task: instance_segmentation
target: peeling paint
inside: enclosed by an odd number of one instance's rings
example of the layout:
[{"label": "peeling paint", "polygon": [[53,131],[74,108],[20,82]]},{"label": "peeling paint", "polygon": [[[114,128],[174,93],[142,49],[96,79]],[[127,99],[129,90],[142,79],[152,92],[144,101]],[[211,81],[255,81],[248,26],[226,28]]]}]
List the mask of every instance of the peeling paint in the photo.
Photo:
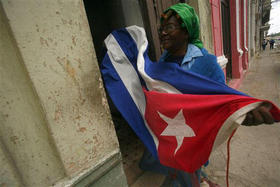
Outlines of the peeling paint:
[{"label": "peeling paint", "polygon": [[48,48],[49,45],[47,40],[42,37],[40,37],[40,42],[42,46],[47,46]]},{"label": "peeling paint", "polygon": [[[43,120],[47,120],[46,125],[50,131],[47,135],[54,140],[54,145],[63,164],[64,170],[66,177],[70,177],[82,171],[86,168],[94,165],[109,154],[118,147],[117,139],[109,116],[109,110],[94,50],[87,20],[82,1],[76,0],[69,2],[63,0],[43,3],[49,7],[46,8],[34,0],[32,0],[27,4],[22,4],[23,8],[16,2],[14,8],[10,8],[7,17],[12,18],[11,25],[16,42],[19,43],[19,49],[23,59],[22,63],[26,68],[29,78],[32,82],[33,90],[38,96],[39,107],[42,107]],[[18,24],[13,12],[17,12],[21,20],[25,20],[27,24]],[[35,123],[39,130],[34,132],[38,133],[43,132],[43,124]],[[53,182],[65,177],[57,174],[59,179],[55,178],[55,174],[48,180]],[[42,139],[35,138],[31,140],[37,147]],[[22,136],[18,139],[11,139],[11,141],[22,143]],[[46,168],[46,162],[38,162],[37,164]],[[38,151],[35,155],[34,160],[38,159]],[[29,22],[36,16],[36,22]],[[37,182],[35,177],[29,177]],[[55,171],[52,166],[47,167]],[[36,173],[30,173],[37,177]],[[47,168],[43,171],[49,172]],[[23,97],[21,102],[25,102]],[[45,157],[42,153],[40,157]],[[36,167],[33,171],[37,171]]]},{"label": "peeling paint", "polygon": [[10,141],[11,141],[15,144],[17,144],[19,139],[17,136],[12,136],[11,138],[10,136]]},{"label": "peeling paint", "polygon": [[88,139],[83,143],[88,144],[92,144],[94,142],[92,140]]},{"label": "peeling paint", "polygon": [[56,121],[58,121],[62,116],[62,107],[59,105],[57,105],[55,110],[54,119]]},{"label": "peeling paint", "polygon": [[66,60],[66,70],[70,76],[74,78],[75,76],[75,70],[71,65],[69,60]]},{"label": "peeling paint", "polygon": [[80,58],[76,59],[75,59],[78,63],[78,68],[81,69],[81,66],[82,62]]},{"label": "peeling paint", "polygon": [[76,45],[76,37],[74,36],[72,36],[72,41],[74,45],[75,47]]},{"label": "peeling paint", "polygon": [[69,20],[61,18],[62,23],[65,25],[72,25],[73,23],[73,21],[71,20]]},{"label": "peeling paint", "polygon": [[81,127],[78,131],[79,132],[85,132],[86,130],[86,128],[85,127]]},{"label": "peeling paint", "polygon": [[77,167],[75,166],[77,165],[73,162],[71,162],[70,164],[69,162],[68,169],[70,169]]}]

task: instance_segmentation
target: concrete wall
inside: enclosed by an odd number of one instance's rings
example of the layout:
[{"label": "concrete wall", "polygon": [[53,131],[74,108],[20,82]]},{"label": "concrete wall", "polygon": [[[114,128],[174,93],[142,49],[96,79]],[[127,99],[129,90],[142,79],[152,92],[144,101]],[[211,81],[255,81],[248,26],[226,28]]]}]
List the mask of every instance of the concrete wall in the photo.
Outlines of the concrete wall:
[{"label": "concrete wall", "polygon": [[248,34],[249,34],[248,38],[249,56],[250,57],[254,56],[255,52],[255,19],[256,21],[255,13],[256,15],[255,10],[255,1],[253,0],[249,0],[248,2],[248,6],[249,12],[248,10],[249,19],[248,17],[249,21],[249,30]]},{"label": "concrete wall", "polygon": [[261,39],[261,35],[260,28],[262,24],[262,11],[261,4],[260,0],[256,0],[255,3],[256,1],[256,10],[255,8],[257,18],[256,19],[256,28],[255,32],[257,33],[255,33],[256,39],[255,38],[256,43],[255,46],[255,50],[256,52],[260,52],[261,48],[261,42],[259,41],[263,41]]},{"label": "concrete wall", "polygon": [[214,48],[212,32],[212,28],[211,11],[211,6],[209,0],[205,1],[189,0],[188,3],[190,6],[194,7],[195,10],[199,17],[200,21],[200,25],[201,33],[200,32],[201,39],[203,42],[204,46],[210,53],[214,54]]},{"label": "concrete wall", "polygon": [[39,99],[33,90],[32,85],[20,54],[11,32],[2,11],[1,10],[0,31],[0,69],[1,73],[0,86],[0,115],[0,119],[1,155],[2,159],[0,160],[1,164],[1,173],[0,184],[5,184],[8,186],[19,186],[23,185],[30,186],[40,186],[44,184],[51,185],[51,181],[55,181],[64,176],[64,170],[50,138],[47,127],[47,123],[42,112]]},{"label": "concrete wall", "polygon": [[119,146],[108,108],[101,79],[83,3],[81,0],[40,1],[36,0],[22,1],[2,0],[0,6],[0,70],[1,74],[0,85],[0,160],[1,170],[0,185],[15,186],[47,186],[54,185],[61,186],[77,184],[101,169],[109,162],[110,167],[94,177],[87,183],[91,183],[107,173],[115,167],[116,180],[125,186],[125,179],[120,161]]}]

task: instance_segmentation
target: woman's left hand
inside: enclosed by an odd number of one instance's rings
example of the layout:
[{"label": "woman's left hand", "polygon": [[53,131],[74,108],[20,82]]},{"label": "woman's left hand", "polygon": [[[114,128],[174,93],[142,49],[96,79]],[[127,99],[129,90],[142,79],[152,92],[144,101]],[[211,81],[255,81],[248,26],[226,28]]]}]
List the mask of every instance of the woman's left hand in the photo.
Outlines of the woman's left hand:
[{"label": "woman's left hand", "polygon": [[267,102],[264,102],[264,103],[255,109],[247,113],[246,117],[242,124],[242,125],[249,126],[254,126],[259,125],[264,123],[267,124],[273,124],[275,121],[270,112],[271,106],[271,104]]}]

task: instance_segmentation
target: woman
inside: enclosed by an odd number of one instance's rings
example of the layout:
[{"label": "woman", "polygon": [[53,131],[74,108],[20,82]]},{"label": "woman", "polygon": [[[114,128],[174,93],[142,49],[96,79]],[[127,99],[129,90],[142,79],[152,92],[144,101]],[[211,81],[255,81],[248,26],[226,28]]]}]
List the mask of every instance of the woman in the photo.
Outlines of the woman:
[{"label": "woman", "polygon": [[[199,38],[199,19],[192,7],[184,3],[180,3],[167,8],[161,18],[161,25],[159,31],[162,48],[165,49],[158,63],[177,63],[183,70],[194,72],[221,83],[225,83],[225,79],[224,74],[215,57],[207,52],[207,50],[203,48],[203,44]],[[162,165],[156,160],[151,155],[146,149],[140,163],[140,168],[161,173],[167,175],[169,180],[165,180],[165,184],[169,183],[169,186],[200,186],[200,177],[201,173],[200,169],[194,173],[187,173],[183,171],[179,171]],[[274,120],[269,111],[270,107],[269,104],[265,104],[248,113],[244,122],[243,125],[257,125],[263,123],[272,124]],[[209,181],[207,182],[213,186],[217,186]]]},{"label": "woman", "polygon": [[266,39],[263,39],[262,46],[263,50],[265,50],[267,43]]}]

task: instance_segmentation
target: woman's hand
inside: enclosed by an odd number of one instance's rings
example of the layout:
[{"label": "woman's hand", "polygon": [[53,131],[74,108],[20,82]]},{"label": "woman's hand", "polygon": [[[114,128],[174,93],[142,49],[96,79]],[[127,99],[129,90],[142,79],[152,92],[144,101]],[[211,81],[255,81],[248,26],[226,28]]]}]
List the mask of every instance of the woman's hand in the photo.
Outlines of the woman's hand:
[{"label": "woman's hand", "polygon": [[267,102],[264,102],[264,103],[255,109],[247,113],[246,117],[242,124],[242,125],[249,126],[254,126],[265,123],[266,124],[273,124],[275,121],[270,112],[269,112],[271,108],[271,104]]}]

